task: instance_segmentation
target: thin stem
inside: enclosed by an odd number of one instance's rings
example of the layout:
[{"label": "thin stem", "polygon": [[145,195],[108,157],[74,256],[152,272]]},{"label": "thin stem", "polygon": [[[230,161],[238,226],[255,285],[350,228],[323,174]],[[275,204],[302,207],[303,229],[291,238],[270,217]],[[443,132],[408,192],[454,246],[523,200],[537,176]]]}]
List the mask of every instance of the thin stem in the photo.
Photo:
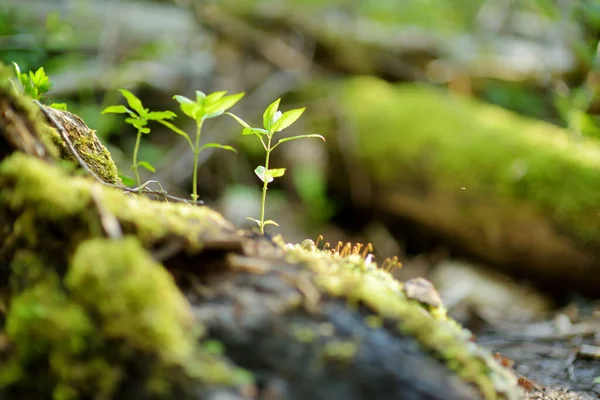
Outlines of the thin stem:
[{"label": "thin stem", "polygon": [[140,130],[138,129],[133,156],[133,163],[132,168],[136,178],[137,184],[139,188],[138,192],[141,194],[142,193],[141,182],[140,177],[138,171],[138,153],[142,134]]},{"label": "thin stem", "polygon": [[261,234],[264,234],[264,223],[265,209],[266,197],[268,182],[267,172],[269,169],[269,161],[271,149],[271,142],[272,136],[268,135],[268,141],[266,149],[265,170],[263,178],[263,188],[261,205],[260,228]]},{"label": "thin stem", "polygon": [[194,202],[198,200],[197,189],[197,183],[198,165],[200,149],[199,143],[200,143],[202,120],[197,122],[196,139],[194,149],[194,156],[193,179],[193,188],[192,199]]}]

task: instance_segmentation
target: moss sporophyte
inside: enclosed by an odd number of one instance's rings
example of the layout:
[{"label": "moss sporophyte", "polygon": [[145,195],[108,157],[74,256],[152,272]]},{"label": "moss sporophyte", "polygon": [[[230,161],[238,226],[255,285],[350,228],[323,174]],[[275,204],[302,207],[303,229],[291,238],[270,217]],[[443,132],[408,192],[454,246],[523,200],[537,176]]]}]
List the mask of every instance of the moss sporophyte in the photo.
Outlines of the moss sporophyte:
[{"label": "moss sporophyte", "polygon": [[259,227],[261,234],[264,234],[264,227],[270,224],[278,226],[276,222],[272,220],[265,220],[265,207],[268,184],[276,178],[281,177],[285,174],[286,168],[269,168],[270,154],[277,146],[285,142],[305,138],[319,138],[325,141],[323,136],[316,134],[310,134],[294,136],[280,139],[273,145],[273,140],[275,133],[282,131],[292,125],[302,114],[306,108],[294,109],[283,113],[278,110],[280,99],[277,99],[267,108],[263,114],[263,128],[254,128],[238,117],[230,113],[226,113],[238,121],[244,128],[242,132],[243,135],[255,135],[260,141],[265,151],[265,166],[259,165],[254,171],[263,184],[261,203],[261,211],[259,220],[249,217],[248,219],[254,221]]}]

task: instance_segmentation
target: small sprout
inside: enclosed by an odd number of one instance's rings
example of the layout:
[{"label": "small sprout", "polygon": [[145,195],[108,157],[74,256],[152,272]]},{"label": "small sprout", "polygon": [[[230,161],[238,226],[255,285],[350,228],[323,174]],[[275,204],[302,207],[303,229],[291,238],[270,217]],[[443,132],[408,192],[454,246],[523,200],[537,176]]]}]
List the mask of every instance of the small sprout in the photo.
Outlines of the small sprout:
[{"label": "small sprout", "polygon": [[[206,148],[218,148],[230,151],[237,152],[232,146],[210,143],[200,146],[200,141],[202,126],[205,120],[217,117],[223,114],[230,108],[234,106],[245,94],[241,93],[225,96],[227,91],[220,91],[207,95],[200,91],[196,91],[196,100],[194,101],[186,97],[179,95],[173,97],[180,105],[182,112],[196,122],[196,132],[195,141],[193,142],[189,135],[183,131],[168,123],[163,123],[175,132],[185,138],[194,154],[193,181],[193,191],[191,196],[193,201],[197,201],[198,197],[197,192],[197,183],[198,161],[200,152]],[[240,121],[240,119],[232,114],[228,113]]]},{"label": "small sprout", "polygon": [[[122,88],[120,91],[127,101],[129,108],[123,105],[114,105],[106,107],[101,114],[113,113],[130,115],[124,121],[137,129],[137,133],[133,156],[132,169],[135,175],[137,186],[140,194],[143,188],[141,184],[138,167],[142,167],[154,173],[156,172],[155,168],[147,161],[138,161],[138,155],[142,134],[149,134],[151,129],[147,127],[149,120],[159,122],[168,127],[173,126],[165,121],[176,117],[176,114],[170,111],[151,111],[143,106],[140,100],[131,92]],[[129,178],[128,182],[132,181]]]},{"label": "small sprout", "polygon": [[279,139],[275,144],[271,144],[275,133],[287,128],[293,124],[304,112],[306,108],[294,109],[283,113],[278,110],[281,99],[278,99],[269,105],[263,114],[263,128],[256,128],[252,127],[240,118],[230,113],[227,113],[243,126],[242,135],[254,135],[258,137],[266,153],[264,166],[259,166],[253,171],[263,183],[263,188],[261,204],[261,214],[259,219],[247,218],[253,221],[259,226],[261,234],[264,234],[264,226],[270,224],[278,226],[276,222],[272,220],[265,221],[265,207],[268,184],[276,178],[284,176],[286,169],[282,168],[269,169],[270,153],[279,145],[285,142],[305,138],[318,138],[325,140],[323,136],[316,134],[301,135]]},{"label": "small sprout", "polygon": [[14,68],[20,83],[21,83],[24,92],[35,100],[40,100],[43,94],[44,94],[50,90],[53,84],[46,74],[43,67],[40,67],[36,72],[30,71],[27,73],[21,73],[20,68],[17,63],[13,62]]}]

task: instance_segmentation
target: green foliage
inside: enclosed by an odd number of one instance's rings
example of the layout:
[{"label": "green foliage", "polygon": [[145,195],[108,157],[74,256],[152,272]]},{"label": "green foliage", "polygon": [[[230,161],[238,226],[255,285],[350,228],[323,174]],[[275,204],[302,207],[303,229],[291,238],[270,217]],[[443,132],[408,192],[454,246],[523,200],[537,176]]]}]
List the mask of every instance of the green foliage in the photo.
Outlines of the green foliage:
[{"label": "green foliage", "polygon": [[275,133],[282,131],[292,125],[302,114],[306,108],[294,109],[283,113],[279,110],[280,98],[269,105],[263,114],[263,128],[254,128],[238,117],[230,113],[227,113],[238,121],[244,128],[242,132],[243,135],[256,135],[260,141],[265,151],[265,165],[258,166],[254,171],[255,173],[263,183],[263,189],[261,203],[261,214],[259,220],[248,217],[248,219],[255,222],[260,227],[260,232],[264,234],[264,227],[270,224],[278,226],[276,222],[272,220],[265,221],[265,207],[268,184],[276,178],[284,176],[286,168],[269,168],[270,153],[280,144],[289,141],[305,138],[318,138],[325,140],[323,136],[316,134],[301,135],[280,139],[274,144],[271,144]]},{"label": "green foliage", "polygon": [[51,90],[52,84],[45,72],[43,67],[40,67],[36,72],[30,71],[27,73],[21,73],[20,69],[17,63],[13,62],[18,79],[22,86],[25,93],[36,100],[40,100],[43,94]]},{"label": "green foliage", "polygon": [[138,161],[138,155],[142,134],[149,134],[151,129],[147,126],[149,121],[155,121],[163,124],[169,127],[173,125],[164,122],[166,120],[175,118],[176,114],[170,111],[151,111],[143,106],[142,102],[131,92],[124,89],[120,89],[121,94],[126,98],[129,108],[123,105],[114,105],[106,107],[101,114],[113,113],[130,115],[124,121],[137,129],[137,134],[134,148],[132,165],[131,166],[136,178],[136,182],[141,194],[142,187],[138,167],[142,167],[152,172],[156,172],[155,168],[147,161]]},{"label": "green foliage", "polygon": [[198,198],[197,191],[197,181],[198,161],[200,152],[206,148],[219,148],[230,151],[236,152],[236,150],[231,146],[214,143],[208,143],[200,146],[200,142],[202,126],[205,120],[220,116],[237,103],[245,94],[241,93],[225,96],[227,91],[220,91],[207,95],[200,91],[196,91],[196,101],[180,95],[175,95],[174,98],[180,105],[182,112],[196,122],[196,134],[194,143],[187,133],[168,123],[163,123],[175,132],[185,138],[194,154],[193,181],[193,191],[191,196],[193,201],[196,202]]}]

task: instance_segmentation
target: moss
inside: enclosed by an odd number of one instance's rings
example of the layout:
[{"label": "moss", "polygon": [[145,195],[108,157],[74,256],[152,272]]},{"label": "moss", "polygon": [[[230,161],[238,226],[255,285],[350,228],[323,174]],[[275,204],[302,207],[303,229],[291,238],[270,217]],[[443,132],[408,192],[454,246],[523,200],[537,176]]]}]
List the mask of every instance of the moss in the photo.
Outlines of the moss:
[{"label": "moss", "polygon": [[52,137],[53,134],[48,126],[43,123],[43,119],[39,109],[26,95],[17,93],[17,89],[20,85],[12,67],[7,66],[0,62],[0,96],[4,97],[10,101],[17,111],[21,112],[33,125],[31,128],[38,134],[37,138],[42,144],[50,157],[55,158],[59,155],[58,149],[53,142]]},{"label": "moss", "polygon": [[[60,111],[50,108],[46,108],[65,129],[68,133],[73,146],[89,168],[93,171],[105,182],[116,184],[121,184],[122,182],[118,175],[118,171],[109,151],[97,138],[94,130],[90,129],[80,117],[67,111]],[[52,138],[61,151],[61,157],[65,160],[67,160],[79,168],[79,164],[56,130],[52,129]]]},{"label": "moss", "polygon": [[[478,387],[485,399],[518,398],[516,391],[516,378],[494,360],[491,354],[470,341],[471,333],[461,328],[455,321],[448,319],[443,308],[432,313],[428,312],[428,307],[406,297],[401,284],[388,273],[378,268],[376,263],[351,255],[343,257],[313,248],[309,250],[304,245],[286,245],[287,261],[293,263],[303,263],[315,272],[314,280],[319,289],[330,296],[344,298],[352,304],[363,304],[374,313],[368,320],[379,320],[396,325],[398,332],[412,336],[428,351],[443,360],[450,369],[454,371],[466,381],[472,383]],[[357,351],[350,346],[342,346],[342,353],[350,357]]]},{"label": "moss", "polygon": [[596,189],[600,184],[600,146],[595,140],[572,141],[566,131],[544,122],[527,119],[495,106],[485,105],[471,99],[446,93],[429,87],[405,84],[396,86],[371,77],[361,77],[349,81],[341,85],[335,99],[347,122],[356,134],[356,147],[360,149],[359,155],[379,184],[398,184],[420,178],[438,185],[442,190],[453,191],[463,187],[481,197],[502,199],[533,204],[539,211],[549,216],[559,226],[575,235],[582,241],[599,240],[600,224],[600,192]]},{"label": "moss", "polygon": [[74,254],[71,267],[65,278],[65,284],[71,291],[75,299],[87,308],[98,314],[103,323],[102,329],[105,337],[123,339],[130,347],[146,351],[158,351],[160,358],[167,363],[181,363],[192,354],[196,339],[193,331],[194,321],[189,305],[166,270],[154,261],[133,236],[119,241],[95,239],[84,242]]},{"label": "moss", "polygon": [[[234,232],[234,226],[225,220],[221,215],[207,207],[194,207],[180,203],[176,204],[162,203],[125,193],[119,190],[101,185],[88,178],[71,176],[64,170],[16,152],[0,164],[0,185],[3,189],[0,195],[0,202],[14,210],[34,210],[36,216],[54,221],[60,221],[73,216],[80,218],[91,230],[98,227],[99,211],[93,201],[100,202],[105,209],[117,218],[128,232],[135,233],[144,244],[150,245],[167,237],[180,236],[184,241],[189,251],[198,251],[203,245],[202,237],[223,235],[223,232]],[[92,200],[92,189],[97,193]]]}]

